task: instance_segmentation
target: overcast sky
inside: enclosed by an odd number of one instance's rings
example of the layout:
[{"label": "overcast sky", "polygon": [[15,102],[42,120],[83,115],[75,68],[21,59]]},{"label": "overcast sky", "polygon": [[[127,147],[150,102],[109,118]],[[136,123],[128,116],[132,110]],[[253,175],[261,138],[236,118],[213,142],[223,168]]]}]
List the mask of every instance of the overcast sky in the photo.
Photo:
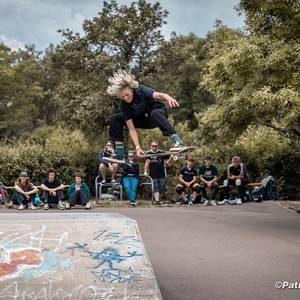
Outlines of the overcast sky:
[{"label": "overcast sky", "polygon": [[[25,45],[23,44],[35,44],[38,50],[44,50],[51,43],[57,44],[61,39],[61,35],[56,30],[68,28],[77,32],[82,32],[81,27],[82,22],[86,19],[90,19],[96,15],[101,10],[102,4],[102,0],[0,0],[0,40],[12,48],[16,49]],[[169,11],[169,15],[167,19],[168,24],[164,25],[162,32],[167,39],[172,31],[174,31],[179,34],[185,34],[193,32],[203,37],[207,32],[211,30],[216,19],[220,19],[224,23],[230,27],[235,28],[240,28],[244,25],[242,18],[238,16],[234,8],[239,0],[161,0],[161,6]],[[123,4],[128,4],[133,1],[128,0],[116,1]]]}]

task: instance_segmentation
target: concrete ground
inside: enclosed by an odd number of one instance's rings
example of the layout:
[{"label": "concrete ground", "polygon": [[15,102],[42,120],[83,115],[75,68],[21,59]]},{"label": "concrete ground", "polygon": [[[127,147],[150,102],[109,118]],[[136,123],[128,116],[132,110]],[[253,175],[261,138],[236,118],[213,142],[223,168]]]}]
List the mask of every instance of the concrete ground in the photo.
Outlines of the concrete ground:
[{"label": "concrete ground", "polygon": [[0,225],[0,299],[31,300],[43,299],[47,300],[112,299],[132,299],[161,300],[161,295],[136,222],[130,218],[118,214],[108,213],[71,214],[67,213],[52,214],[44,213],[20,214],[5,213],[1,214]]},{"label": "concrete ground", "polygon": [[[300,215],[280,206],[275,202],[270,201],[259,203],[248,203],[238,206],[197,207],[151,208],[96,208],[90,212],[117,212],[137,221],[161,291],[163,298],[173,300],[220,299],[224,300],[244,299],[300,299],[300,289],[276,289],[274,285],[278,281],[291,283],[300,282]],[[1,212],[8,212],[2,208]],[[49,211],[50,214],[58,211]],[[72,211],[79,213],[77,209]]]}]

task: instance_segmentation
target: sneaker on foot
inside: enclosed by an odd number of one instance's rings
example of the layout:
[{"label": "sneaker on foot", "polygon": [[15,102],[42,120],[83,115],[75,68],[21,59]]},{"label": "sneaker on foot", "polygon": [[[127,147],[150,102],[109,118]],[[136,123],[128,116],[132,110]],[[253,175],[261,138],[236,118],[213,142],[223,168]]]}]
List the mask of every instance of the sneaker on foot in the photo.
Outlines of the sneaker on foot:
[{"label": "sneaker on foot", "polygon": [[236,198],[234,199],[227,200],[229,201],[227,202],[231,205],[236,205],[238,201],[238,199]]},{"label": "sneaker on foot", "polygon": [[185,146],[182,142],[178,141],[177,140],[171,149],[170,147],[170,152],[176,152],[182,150]]},{"label": "sneaker on foot", "polygon": [[189,201],[187,205],[189,206],[193,206],[193,201]]},{"label": "sneaker on foot", "polygon": [[20,210],[24,210],[25,208],[26,207],[22,204],[20,204],[18,208]]},{"label": "sneaker on foot", "polygon": [[89,202],[87,202],[84,207],[84,209],[91,209],[91,203]]},{"label": "sneaker on foot", "polygon": [[205,206],[209,205],[209,200],[205,199],[203,205]]},{"label": "sneaker on foot", "polygon": [[137,204],[135,201],[131,201],[130,200],[129,205],[134,207],[138,205]]},{"label": "sneaker on foot", "polygon": [[28,208],[34,210],[38,208],[34,206],[33,203],[30,203]]},{"label": "sneaker on foot", "polygon": [[65,209],[71,209],[71,206],[69,202],[66,202],[65,205]]},{"label": "sneaker on foot", "polygon": [[242,204],[242,200],[239,198],[236,199],[237,201],[236,205],[237,204],[238,205]]},{"label": "sneaker on foot", "polygon": [[60,210],[64,210],[65,208],[65,204],[64,206],[61,202],[60,204],[59,202],[58,207]]},{"label": "sneaker on foot", "polygon": [[223,205],[230,202],[227,201],[229,200],[225,198],[224,200],[218,202],[219,205]]},{"label": "sneaker on foot", "polygon": [[48,210],[49,208],[49,207],[48,203],[45,203],[43,208],[44,210]]},{"label": "sneaker on foot", "polygon": [[118,183],[119,182],[115,179],[112,179],[111,181],[112,185],[117,185]]},{"label": "sneaker on foot", "polygon": [[7,208],[13,208],[14,206],[12,201],[8,202],[10,203],[7,203],[6,207],[7,205]]},{"label": "sneaker on foot", "polygon": [[216,206],[217,205],[216,200],[211,200],[211,204],[212,206]]}]

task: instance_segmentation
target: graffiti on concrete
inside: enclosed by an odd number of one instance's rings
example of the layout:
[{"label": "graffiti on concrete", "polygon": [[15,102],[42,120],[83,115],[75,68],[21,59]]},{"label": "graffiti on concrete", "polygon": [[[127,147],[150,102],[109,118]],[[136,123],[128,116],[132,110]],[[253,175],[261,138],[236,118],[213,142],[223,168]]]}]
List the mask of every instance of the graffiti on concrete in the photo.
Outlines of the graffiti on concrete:
[{"label": "graffiti on concrete", "polygon": [[[56,232],[50,232],[44,224],[41,229],[36,231],[30,231],[25,233],[20,230],[21,226],[18,231],[14,230],[14,226],[10,226],[9,230],[0,232],[0,281],[16,278],[30,279],[39,277],[45,274],[54,273],[59,271],[70,270],[72,269],[72,264],[69,260],[65,260],[58,251],[61,249],[68,236],[67,232],[60,233]],[[52,246],[53,250],[49,250],[49,246]]]},{"label": "graffiti on concrete", "polygon": [[[35,291],[30,291],[22,290],[19,286],[17,281],[12,282],[0,291],[0,299],[6,300],[11,299],[18,300],[31,299],[33,300],[42,299],[73,300],[71,299],[82,300],[89,299],[93,300],[108,299],[115,296],[116,289],[114,287],[108,288],[100,288],[93,285],[85,285],[81,284],[71,289],[59,287],[55,286],[53,279],[48,281],[44,283]],[[124,294],[126,294],[128,290],[124,290]]]},{"label": "graffiti on concrete", "polygon": [[104,229],[93,233],[96,235],[94,236],[93,240],[102,241],[111,241],[113,244],[118,245],[126,244],[127,245],[134,245],[134,246],[138,243],[142,243],[142,240],[138,239],[135,235],[124,235],[123,233],[110,231],[111,230]]},{"label": "graffiti on concrete", "polygon": [[76,242],[68,246],[69,249],[79,249],[80,252],[84,252],[89,254],[92,260],[96,261],[95,265],[90,271],[95,277],[103,282],[118,283],[130,282],[134,281],[138,281],[142,278],[139,273],[133,271],[131,267],[125,269],[121,268],[117,265],[131,258],[143,255],[135,251],[131,252],[127,252],[127,255],[121,255],[118,250],[112,247],[105,247],[103,250],[94,252],[88,249],[88,245]]}]

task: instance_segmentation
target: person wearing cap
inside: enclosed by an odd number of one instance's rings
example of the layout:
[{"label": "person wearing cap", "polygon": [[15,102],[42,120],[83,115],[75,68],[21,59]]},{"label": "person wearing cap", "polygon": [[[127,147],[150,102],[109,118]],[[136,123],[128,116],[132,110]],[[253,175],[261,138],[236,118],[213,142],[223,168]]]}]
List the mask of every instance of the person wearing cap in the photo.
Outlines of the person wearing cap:
[{"label": "person wearing cap", "polygon": [[15,191],[14,198],[18,203],[19,204],[19,208],[17,209],[21,210],[25,209],[26,205],[30,209],[38,209],[34,206],[34,202],[37,191],[38,193],[38,188],[36,187],[31,183],[27,172],[20,172],[19,177],[16,181],[14,187]]},{"label": "person wearing cap", "polygon": [[[225,198],[224,200],[219,202],[219,204],[226,204],[224,203],[233,204],[238,204],[238,205],[242,204],[243,193],[244,191],[244,186],[246,183],[246,169],[245,165],[241,162],[241,158],[238,156],[233,156],[231,162],[232,163],[228,165],[227,170],[227,179],[223,182],[225,193]],[[237,197],[234,199],[230,199],[230,186],[236,186],[237,190]]]},{"label": "person wearing cap", "polygon": [[[219,188],[218,182],[219,176],[217,167],[212,164],[213,158],[209,155],[204,158],[204,163],[199,169],[200,185],[202,192],[203,199],[203,203],[205,206],[209,204],[209,201],[211,205],[215,206],[217,205],[216,200],[216,198]],[[211,201],[208,200],[206,188],[207,189],[213,190],[213,195],[212,193]]]},{"label": "person wearing cap", "polygon": [[90,198],[90,193],[89,189],[87,185],[83,180],[81,173],[82,172],[76,171],[74,174],[74,180],[70,185],[67,192],[68,196],[68,199],[65,205],[66,210],[67,209],[71,209],[71,206],[75,206],[77,204],[81,205],[86,209],[91,209],[91,204],[89,200]]},{"label": "person wearing cap", "polygon": [[130,206],[136,206],[137,190],[139,183],[139,166],[134,160],[134,154],[130,151],[127,156],[127,160],[126,164],[122,166],[123,170],[123,177],[122,181],[125,191],[126,191]]},{"label": "person wearing cap", "polygon": [[41,184],[41,188],[43,191],[43,197],[45,201],[43,209],[48,211],[49,207],[49,203],[52,204],[57,204],[59,209],[64,209],[64,205],[60,202],[64,197],[63,190],[65,186],[62,182],[57,176],[56,171],[52,168],[51,168],[47,171],[46,176],[46,178],[42,180]]},{"label": "person wearing cap", "polygon": [[[197,174],[198,176],[197,170],[194,166],[194,159],[190,158],[189,158],[185,167],[181,168],[179,174],[179,181],[180,183],[175,187],[175,191],[179,194],[184,204],[193,205],[196,199],[200,192],[201,191],[200,186],[197,181]],[[187,199],[186,192],[186,190],[189,194],[189,199]],[[191,190],[192,194],[190,195]]]},{"label": "person wearing cap", "polygon": [[100,150],[99,155],[99,162],[100,160],[99,169],[99,174],[101,175],[102,179],[101,183],[104,184],[106,183],[107,176],[111,174],[111,183],[113,184],[117,184],[116,176],[118,169],[118,164],[116,163],[108,163],[103,160],[104,157],[112,157],[115,153],[112,142],[108,141],[103,149]]}]

